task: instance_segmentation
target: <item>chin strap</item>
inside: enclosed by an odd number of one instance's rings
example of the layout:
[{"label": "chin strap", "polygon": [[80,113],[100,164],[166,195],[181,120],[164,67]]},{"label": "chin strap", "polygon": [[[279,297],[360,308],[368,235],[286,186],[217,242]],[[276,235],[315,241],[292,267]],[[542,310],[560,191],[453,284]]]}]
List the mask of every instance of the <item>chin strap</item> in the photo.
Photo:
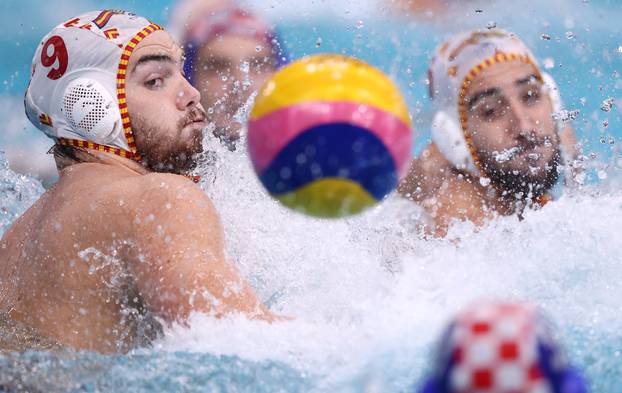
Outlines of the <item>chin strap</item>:
[{"label": "chin strap", "polygon": [[532,198],[532,202],[540,207],[544,206],[553,200],[553,198],[550,193],[547,192],[539,196]]},{"label": "chin strap", "polygon": [[201,178],[201,176],[197,175],[186,175],[184,176],[193,182],[193,183],[198,184],[200,182]]}]

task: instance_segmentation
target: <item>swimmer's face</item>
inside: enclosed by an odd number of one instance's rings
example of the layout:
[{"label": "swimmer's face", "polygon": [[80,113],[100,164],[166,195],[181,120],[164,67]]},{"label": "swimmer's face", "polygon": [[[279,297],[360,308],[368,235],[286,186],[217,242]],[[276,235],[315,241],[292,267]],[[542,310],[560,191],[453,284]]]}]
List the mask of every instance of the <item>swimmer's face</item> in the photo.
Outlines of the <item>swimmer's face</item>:
[{"label": "swimmer's face", "polygon": [[215,135],[228,144],[235,142],[239,137],[240,124],[236,124],[233,117],[241,106],[246,102],[251,94],[258,89],[272,76],[276,68],[270,49],[264,41],[256,38],[226,35],[209,42],[202,46],[195,61],[194,78],[194,83],[201,93],[203,107],[207,110],[209,121],[216,124]]},{"label": "swimmer's face", "polygon": [[552,116],[553,112],[552,102],[542,83],[537,77],[533,66],[519,61],[499,63],[485,69],[472,81],[467,90],[465,99],[469,131],[480,162],[486,174],[498,183],[519,182],[519,189],[535,184],[549,186],[548,182],[557,179],[557,164],[559,160],[559,141]]},{"label": "swimmer's face", "polygon": [[145,164],[153,170],[166,172],[181,173],[192,169],[194,165],[193,155],[202,152],[202,132],[206,125],[204,111],[201,105],[199,92],[188,83],[182,73],[182,51],[174,42],[168,33],[161,31],[156,31],[140,42],[135,49],[130,58],[126,83],[127,104],[137,148],[143,157]]}]

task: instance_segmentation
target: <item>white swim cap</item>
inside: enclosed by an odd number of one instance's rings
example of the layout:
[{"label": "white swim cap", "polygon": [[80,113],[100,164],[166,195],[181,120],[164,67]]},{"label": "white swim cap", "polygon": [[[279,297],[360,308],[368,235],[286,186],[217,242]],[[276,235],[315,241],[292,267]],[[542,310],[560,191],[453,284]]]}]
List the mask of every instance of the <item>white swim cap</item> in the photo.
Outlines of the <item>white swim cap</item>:
[{"label": "white swim cap", "polygon": [[140,155],[136,149],[126,102],[125,89],[126,68],[130,57],[137,44],[151,33],[162,28],[146,19],[124,11],[102,10],[83,14],[59,25],[44,37],[33,58],[31,79],[25,95],[25,107],[28,118],[37,127],[60,144],[95,149],[112,153],[140,161]]},{"label": "white swim cap", "polygon": [[543,82],[551,97],[555,111],[560,110],[562,105],[558,90],[552,77],[541,72],[535,58],[524,42],[511,33],[500,30],[487,30],[458,34],[438,47],[429,69],[430,94],[436,111],[432,125],[432,139],[443,155],[458,169],[467,171],[477,176],[481,175],[476,152],[472,144],[467,126],[468,119],[466,111],[465,96],[467,88],[479,73],[493,64],[510,61],[521,61],[533,66],[536,77]]}]

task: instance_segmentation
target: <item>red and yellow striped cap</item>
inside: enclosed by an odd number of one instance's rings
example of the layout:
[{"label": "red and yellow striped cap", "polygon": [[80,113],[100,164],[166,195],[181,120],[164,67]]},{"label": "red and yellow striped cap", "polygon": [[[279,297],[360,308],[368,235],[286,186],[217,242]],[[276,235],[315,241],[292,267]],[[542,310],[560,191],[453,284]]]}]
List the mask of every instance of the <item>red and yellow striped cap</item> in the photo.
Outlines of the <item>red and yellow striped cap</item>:
[{"label": "red and yellow striped cap", "polygon": [[62,144],[89,148],[112,153],[140,161],[140,155],[136,148],[127,106],[125,90],[126,69],[132,52],[141,41],[150,34],[162,28],[146,19],[128,12],[116,10],[100,10],[86,13],[61,23],[43,38],[34,55],[30,82],[25,97],[26,114],[32,123],[50,137]]}]

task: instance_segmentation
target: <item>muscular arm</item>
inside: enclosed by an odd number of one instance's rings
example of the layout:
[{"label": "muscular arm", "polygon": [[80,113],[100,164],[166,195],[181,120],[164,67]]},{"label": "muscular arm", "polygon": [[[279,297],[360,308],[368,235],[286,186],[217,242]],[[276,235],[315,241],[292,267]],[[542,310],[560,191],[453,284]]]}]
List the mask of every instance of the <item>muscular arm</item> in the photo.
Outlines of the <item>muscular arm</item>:
[{"label": "muscular arm", "polygon": [[143,177],[146,184],[133,218],[133,240],[128,267],[147,306],[152,312],[168,321],[184,321],[192,311],[205,312],[218,316],[239,311],[253,318],[272,319],[271,314],[261,303],[253,290],[224,257],[223,232],[219,219],[209,198],[197,187],[186,179],[176,175],[153,174]]}]

